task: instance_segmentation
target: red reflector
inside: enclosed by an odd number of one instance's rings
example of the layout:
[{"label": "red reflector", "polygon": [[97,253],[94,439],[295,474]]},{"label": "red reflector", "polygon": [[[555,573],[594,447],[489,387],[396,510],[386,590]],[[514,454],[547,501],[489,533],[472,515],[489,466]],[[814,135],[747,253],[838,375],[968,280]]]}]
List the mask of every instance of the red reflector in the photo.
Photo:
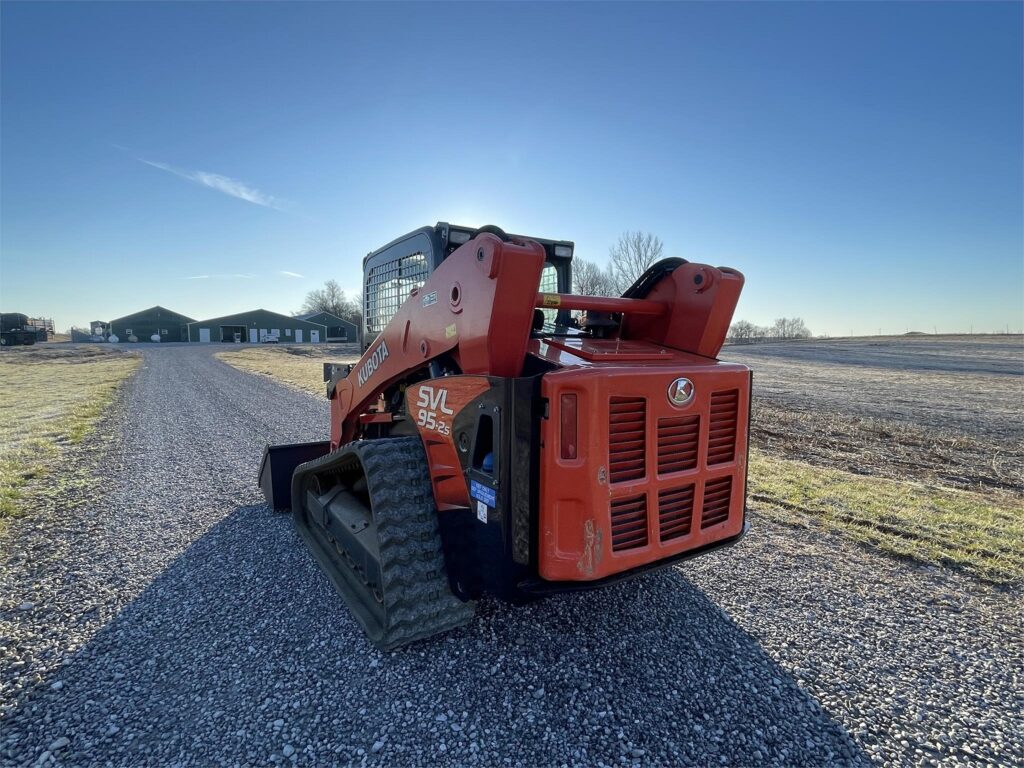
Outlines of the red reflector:
[{"label": "red reflector", "polygon": [[561,459],[577,459],[577,394],[561,394],[560,399],[560,435]]}]

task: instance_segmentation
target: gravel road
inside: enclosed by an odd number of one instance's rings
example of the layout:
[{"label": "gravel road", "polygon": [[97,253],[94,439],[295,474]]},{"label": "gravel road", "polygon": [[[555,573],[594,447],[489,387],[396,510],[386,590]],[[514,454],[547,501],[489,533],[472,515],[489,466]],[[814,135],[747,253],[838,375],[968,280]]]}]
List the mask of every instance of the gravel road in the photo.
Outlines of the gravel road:
[{"label": "gravel road", "polygon": [[327,429],[327,403],[215,361],[210,347],[170,346],[146,349],[144,365],[123,392],[84,459],[107,478],[101,489],[76,491],[9,525],[0,539],[0,759],[4,765],[450,764],[519,765],[973,763],[1024,764],[1023,622],[1021,592],[996,590],[955,574],[901,563],[812,531],[773,526],[754,515],[752,533],[734,549],[598,593],[554,598],[518,610],[487,601],[470,627],[389,655],[372,650],[301,544],[288,518],[267,511],[253,481],[264,442],[322,439]]}]

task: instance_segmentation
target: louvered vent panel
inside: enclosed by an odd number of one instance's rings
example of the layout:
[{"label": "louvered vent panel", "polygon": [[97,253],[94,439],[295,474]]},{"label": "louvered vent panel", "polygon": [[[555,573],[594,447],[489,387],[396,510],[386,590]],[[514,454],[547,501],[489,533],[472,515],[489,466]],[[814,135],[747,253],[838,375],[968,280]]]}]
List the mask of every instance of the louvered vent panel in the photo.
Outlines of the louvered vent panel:
[{"label": "louvered vent panel", "polygon": [[735,453],[739,393],[736,389],[727,391],[713,393],[711,397],[708,442],[707,464],[710,466],[733,461]]},{"label": "louvered vent panel", "polygon": [[731,498],[732,484],[732,475],[709,481],[705,484],[701,520],[701,529],[726,521],[728,517]]},{"label": "louvered vent panel", "polygon": [[611,515],[612,547],[613,551],[627,550],[646,545],[648,541],[646,496],[642,494],[626,498],[613,500],[610,507]]},{"label": "louvered vent panel", "polygon": [[642,479],[646,473],[645,461],[646,445],[646,400],[642,398],[633,398],[611,397],[609,408],[609,478],[611,483],[617,483],[633,480]]},{"label": "louvered vent panel", "polygon": [[697,466],[697,458],[700,416],[694,416],[658,419],[658,471],[662,474],[693,469]]},{"label": "louvered vent panel", "polygon": [[694,504],[694,484],[680,488],[659,490],[659,522],[660,540],[663,542],[690,534]]}]

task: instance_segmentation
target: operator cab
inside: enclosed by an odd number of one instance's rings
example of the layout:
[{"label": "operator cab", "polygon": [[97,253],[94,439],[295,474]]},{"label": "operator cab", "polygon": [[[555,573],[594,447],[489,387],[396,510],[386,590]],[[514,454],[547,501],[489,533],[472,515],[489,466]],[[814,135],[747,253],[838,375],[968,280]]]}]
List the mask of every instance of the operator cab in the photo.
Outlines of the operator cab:
[{"label": "operator cab", "polygon": [[[537,291],[547,293],[570,293],[572,286],[571,264],[575,243],[508,234],[494,225],[476,228],[440,222],[433,227],[427,226],[403,236],[368,254],[363,260],[363,349],[367,349],[399,310],[413,289],[421,287],[442,261],[459,247],[479,234],[491,233],[505,240],[529,239],[540,244],[545,250],[545,265]],[[540,324],[545,332],[564,331],[573,325],[569,311],[545,309]]]}]

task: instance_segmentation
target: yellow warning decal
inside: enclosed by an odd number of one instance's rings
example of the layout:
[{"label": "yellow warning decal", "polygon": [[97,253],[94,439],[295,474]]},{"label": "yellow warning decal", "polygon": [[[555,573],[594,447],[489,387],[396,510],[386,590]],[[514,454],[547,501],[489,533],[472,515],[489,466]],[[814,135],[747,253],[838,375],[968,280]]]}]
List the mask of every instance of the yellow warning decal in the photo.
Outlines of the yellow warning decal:
[{"label": "yellow warning decal", "polygon": [[453,323],[446,327],[445,332],[446,338],[451,338],[455,337],[457,333],[456,324]]},{"label": "yellow warning decal", "polygon": [[558,307],[561,303],[561,298],[560,294],[544,293],[542,301],[544,307]]}]

